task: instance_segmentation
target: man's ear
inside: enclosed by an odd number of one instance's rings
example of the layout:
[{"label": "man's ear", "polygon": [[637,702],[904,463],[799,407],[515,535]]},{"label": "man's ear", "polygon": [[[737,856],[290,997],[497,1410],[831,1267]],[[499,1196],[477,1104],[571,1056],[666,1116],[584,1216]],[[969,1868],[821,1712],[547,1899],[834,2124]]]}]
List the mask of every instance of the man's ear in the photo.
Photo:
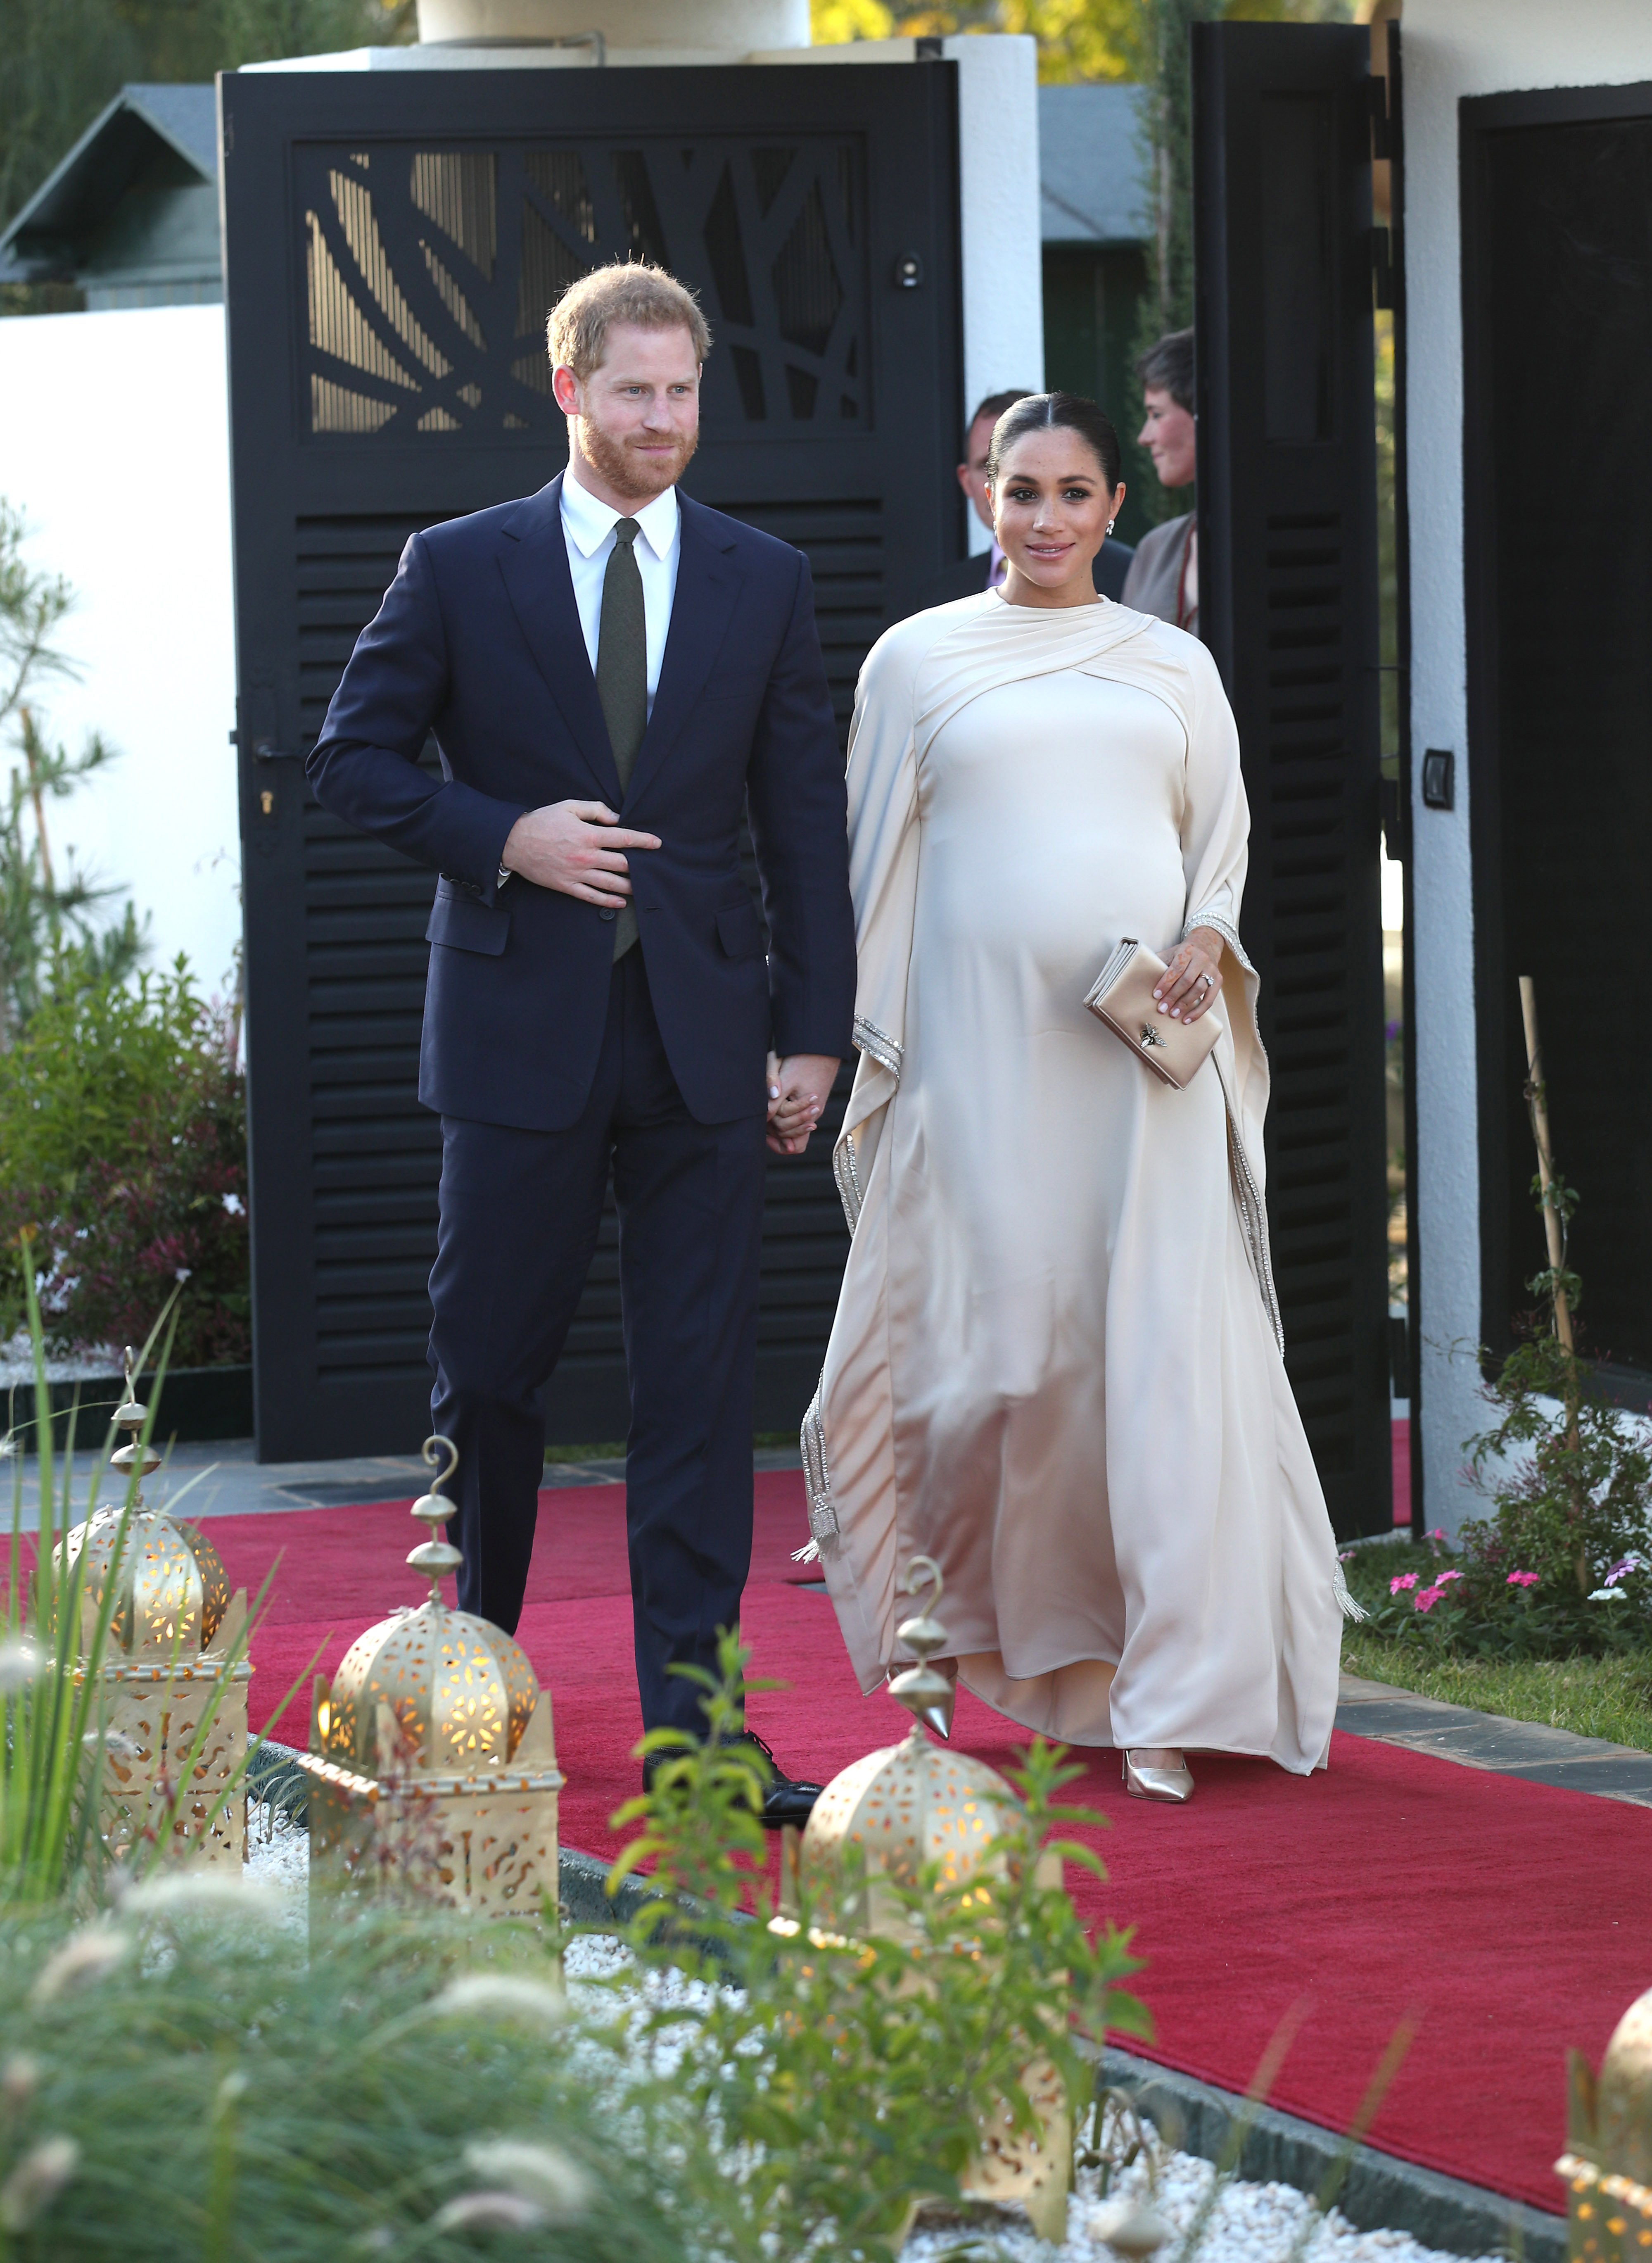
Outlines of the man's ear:
[{"label": "man's ear", "polygon": [[960,487],[967,495],[970,491],[969,483],[970,474],[970,466],[967,463],[959,463],[956,468],[956,475]]},{"label": "man's ear", "polygon": [[559,408],[567,415],[581,414],[579,381],[573,368],[566,365],[559,365],[553,370],[552,385],[554,396]]}]

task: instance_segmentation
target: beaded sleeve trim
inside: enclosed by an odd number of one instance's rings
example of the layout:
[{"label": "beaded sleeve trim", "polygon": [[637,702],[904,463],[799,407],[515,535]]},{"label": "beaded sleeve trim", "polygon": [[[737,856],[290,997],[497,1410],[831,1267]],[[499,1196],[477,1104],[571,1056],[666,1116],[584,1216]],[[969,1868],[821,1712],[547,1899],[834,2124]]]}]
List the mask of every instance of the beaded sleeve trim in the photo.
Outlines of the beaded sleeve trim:
[{"label": "beaded sleeve trim", "polygon": [[1272,1270],[1266,1202],[1252,1172],[1230,1103],[1227,1107],[1230,1167],[1236,1200],[1252,1269],[1281,1356],[1285,1350],[1282,1324]]},{"label": "beaded sleeve trim", "polygon": [[899,1079],[902,1073],[905,1049],[898,1041],[863,1016],[856,1016],[853,1025],[853,1041],[857,1050],[873,1059]]},{"label": "beaded sleeve trim", "polygon": [[863,1204],[852,1132],[844,1132],[834,1145],[832,1158],[833,1175],[849,1232],[852,1236],[857,1227]]},{"label": "beaded sleeve trim", "polygon": [[1203,927],[1217,933],[1247,972],[1252,973],[1256,971],[1244,949],[1236,929],[1220,915],[1207,909],[1201,909],[1191,915],[1185,923],[1179,940],[1184,942],[1194,929]]},{"label": "beaded sleeve trim", "polygon": [[821,1420],[819,1387],[802,1421],[800,1440],[812,1539],[805,1550],[798,1551],[794,1560],[805,1561],[825,1555],[836,1555],[840,1545],[840,1531],[834,1504]]}]

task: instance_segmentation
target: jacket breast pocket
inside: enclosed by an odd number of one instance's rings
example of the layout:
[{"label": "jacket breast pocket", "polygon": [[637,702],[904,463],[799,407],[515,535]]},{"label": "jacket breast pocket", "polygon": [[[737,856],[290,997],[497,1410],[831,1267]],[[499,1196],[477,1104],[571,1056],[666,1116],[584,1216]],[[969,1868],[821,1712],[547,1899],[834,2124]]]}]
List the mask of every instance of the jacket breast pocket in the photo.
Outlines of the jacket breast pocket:
[{"label": "jacket breast pocket", "polygon": [[725,955],[734,961],[760,956],[762,947],[761,929],[755,909],[749,900],[724,907],[715,915],[718,932]]},{"label": "jacket breast pocket", "polygon": [[499,956],[504,951],[510,930],[510,913],[500,903],[490,904],[457,889],[444,878],[439,885],[425,932],[430,943],[490,956]]}]

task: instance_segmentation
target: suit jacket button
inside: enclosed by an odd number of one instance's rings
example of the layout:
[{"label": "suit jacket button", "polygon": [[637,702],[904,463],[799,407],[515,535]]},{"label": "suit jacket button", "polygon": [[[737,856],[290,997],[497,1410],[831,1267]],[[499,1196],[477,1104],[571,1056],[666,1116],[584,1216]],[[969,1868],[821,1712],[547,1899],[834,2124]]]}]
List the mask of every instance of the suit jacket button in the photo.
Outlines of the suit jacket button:
[{"label": "suit jacket button", "polygon": [[617,911],[612,908],[602,907],[599,911],[599,917],[605,922],[614,922],[617,917]]}]

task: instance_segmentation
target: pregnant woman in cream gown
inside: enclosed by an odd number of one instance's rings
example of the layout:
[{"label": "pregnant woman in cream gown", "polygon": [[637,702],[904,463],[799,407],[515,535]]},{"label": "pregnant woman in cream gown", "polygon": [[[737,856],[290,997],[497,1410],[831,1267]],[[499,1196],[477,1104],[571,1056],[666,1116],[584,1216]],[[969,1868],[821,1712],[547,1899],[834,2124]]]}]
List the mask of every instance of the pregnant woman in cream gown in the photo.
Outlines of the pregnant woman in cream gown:
[{"label": "pregnant woman in cream gown", "polygon": [[[1213,661],[1194,637],[1093,596],[1090,564],[1121,498],[1116,439],[1093,404],[1043,394],[1006,411],[994,438],[993,500],[1010,573],[1004,587],[916,616],[887,633],[868,658],[859,688],[848,768],[853,886],[858,929],[857,1075],[834,1162],[854,1239],[821,1381],[803,1433],[812,1529],[853,1665],[868,1691],[900,1666],[898,1576],[914,1551],[934,1557],[947,1582],[943,1612],[963,1683],[1013,1721],[1073,1744],[1124,1747],[1130,1789],[1169,1800],[1190,1796],[1189,1747],[1267,1756],[1301,1774],[1325,1762],[1336,1700],[1343,1584],[1324,1500],[1281,1357],[1261,1188],[1267,1064],[1255,1030],[1257,980],[1239,939],[1248,822],[1234,723]],[[1088,987],[1122,936],[1171,961],[1159,1010],[1223,1023],[1212,1056],[1180,1091],[1164,1086],[1082,1003]]]}]

